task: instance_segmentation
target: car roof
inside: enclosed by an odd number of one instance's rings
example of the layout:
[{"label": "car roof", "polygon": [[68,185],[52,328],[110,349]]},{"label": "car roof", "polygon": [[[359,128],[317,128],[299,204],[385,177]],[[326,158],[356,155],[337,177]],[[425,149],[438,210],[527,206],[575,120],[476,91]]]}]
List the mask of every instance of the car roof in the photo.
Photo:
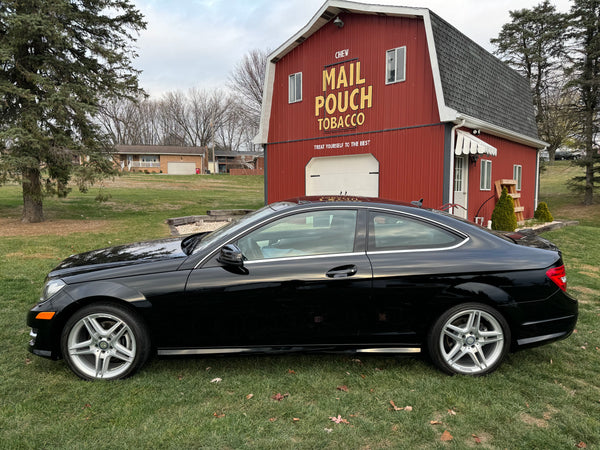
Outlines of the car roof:
[{"label": "car roof", "polygon": [[335,195],[322,195],[320,196],[304,196],[287,199],[283,202],[301,204],[313,203],[317,204],[322,203],[337,203],[341,202],[346,203],[355,203],[378,204],[399,206],[412,207],[412,208],[419,207],[423,199],[419,200],[414,203],[410,203],[401,201],[387,199],[370,197]]}]

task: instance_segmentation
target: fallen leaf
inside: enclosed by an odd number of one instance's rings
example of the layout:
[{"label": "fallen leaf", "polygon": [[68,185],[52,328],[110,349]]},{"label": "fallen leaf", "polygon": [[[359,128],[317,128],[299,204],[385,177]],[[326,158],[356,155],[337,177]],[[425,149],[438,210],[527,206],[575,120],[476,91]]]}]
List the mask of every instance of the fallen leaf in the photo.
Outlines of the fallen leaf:
[{"label": "fallen leaf", "polygon": [[363,374],[360,374],[361,378],[365,379],[367,377]]},{"label": "fallen leaf", "polygon": [[345,385],[341,385],[343,386],[338,386],[336,389],[340,391],[347,392],[348,392],[348,387]]},{"label": "fallen leaf", "polygon": [[30,358],[26,358],[25,360],[25,364],[28,365],[32,363],[32,360]]},{"label": "fallen leaf", "polygon": [[295,374],[296,372],[294,370],[290,369],[288,371],[289,374]]},{"label": "fallen leaf", "polygon": [[285,394],[277,393],[270,398],[277,401],[280,401],[289,396],[291,394],[287,393]]},{"label": "fallen leaf", "polygon": [[329,417],[334,423],[338,424],[342,423],[346,424],[350,423],[345,419],[340,416],[342,415],[338,415],[337,417]]},{"label": "fallen leaf", "polygon": [[179,374],[181,375],[178,375],[178,380],[181,381],[183,380],[183,375]]},{"label": "fallen leaf", "polygon": [[585,442],[581,441],[575,446],[578,448],[587,448],[587,446]]},{"label": "fallen leaf", "polygon": [[213,383],[218,383],[222,381],[222,379],[217,377],[217,378],[212,379],[210,382]]},{"label": "fallen leaf", "polygon": [[413,407],[411,406],[406,406],[405,405],[404,410],[409,412],[413,410]]},{"label": "fallen leaf", "polygon": [[82,409],[84,409],[91,408],[91,404],[90,403],[86,403],[83,407]]},{"label": "fallen leaf", "polygon": [[330,433],[334,430],[331,428],[324,428],[324,431],[328,433]]},{"label": "fallen leaf", "polygon": [[292,421],[294,423],[296,423],[300,421],[300,418],[293,418]]},{"label": "fallen leaf", "polygon": [[394,411],[398,411],[404,409],[402,408],[397,407],[393,401],[390,401],[390,403]]},{"label": "fallen leaf", "polygon": [[248,394],[247,396],[246,394],[246,399],[248,400],[252,398],[253,398],[254,395],[252,394]]},{"label": "fallen leaf", "polygon": [[441,434],[440,440],[446,442],[453,440],[453,436],[450,434],[448,430],[445,430],[442,435]]},{"label": "fallen leaf", "polygon": [[475,443],[479,444],[481,443],[481,439],[477,436],[478,435],[472,434],[473,439],[474,437]]},{"label": "fallen leaf", "polygon": [[429,422],[431,426],[432,425],[441,425],[442,423],[441,421],[433,420]]},{"label": "fallen leaf", "polygon": [[215,412],[214,414],[213,412],[213,416],[215,416],[217,418],[221,418],[225,417],[225,414],[223,413],[219,413]]},{"label": "fallen leaf", "polygon": [[456,411],[452,410],[454,409],[449,409],[448,412],[448,414],[455,416],[457,414]]},{"label": "fallen leaf", "polygon": [[276,417],[273,417],[269,419],[270,422],[274,422],[278,420],[277,419]]},{"label": "fallen leaf", "polygon": [[360,364],[362,364],[362,361],[359,359],[353,359],[350,361]]}]

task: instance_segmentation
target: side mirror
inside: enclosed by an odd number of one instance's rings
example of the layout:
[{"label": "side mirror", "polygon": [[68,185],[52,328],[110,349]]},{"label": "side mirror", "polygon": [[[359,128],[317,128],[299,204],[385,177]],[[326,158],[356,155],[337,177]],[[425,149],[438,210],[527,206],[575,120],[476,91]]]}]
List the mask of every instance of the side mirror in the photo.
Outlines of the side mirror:
[{"label": "side mirror", "polygon": [[232,244],[227,244],[221,248],[220,254],[216,261],[226,266],[243,267],[243,256],[242,252],[236,245]]}]

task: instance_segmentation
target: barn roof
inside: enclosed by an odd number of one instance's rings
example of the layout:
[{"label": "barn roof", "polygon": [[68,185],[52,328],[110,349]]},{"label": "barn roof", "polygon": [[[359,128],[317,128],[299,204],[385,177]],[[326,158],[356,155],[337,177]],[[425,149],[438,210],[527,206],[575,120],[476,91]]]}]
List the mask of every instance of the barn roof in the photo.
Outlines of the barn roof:
[{"label": "barn roof", "polygon": [[404,17],[422,18],[424,22],[440,117],[440,121],[458,123],[465,119],[464,126],[480,129],[485,132],[542,149],[546,144],[538,139],[534,110],[529,81],[428,9],[397,6],[368,4],[339,0],[327,0],[307,25],[271,54],[267,68],[260,129],[256,141],[260,143],[267,143],[275,67],[276,62],[302,43],[318,30],[342,13],[371,14]]}]

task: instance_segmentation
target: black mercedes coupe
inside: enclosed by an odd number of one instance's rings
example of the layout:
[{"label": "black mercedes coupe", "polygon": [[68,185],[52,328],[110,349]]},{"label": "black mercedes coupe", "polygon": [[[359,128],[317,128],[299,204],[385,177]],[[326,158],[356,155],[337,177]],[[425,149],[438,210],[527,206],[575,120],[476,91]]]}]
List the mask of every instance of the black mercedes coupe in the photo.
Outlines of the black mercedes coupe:
[{"label": "black mercedes coupe", "polygon": [[150,355],[196,355],[266,353],[302,351],[415,354],[423,351],[438,368],[450,374],[483,375],[495,370],[508,352],[567,338],[573,330],[578,316],[578,302],[566,293],[566,275],[560,251],[548,241],[533,235],[495,233],[442,212],[376,199],[327,198],[302,198],[271,204],[213,232],[114,247],[70,256],[48,275],[40,301],[28,312],[27,323],[31,327],[29,348],[34,354],[55,359],[64,358],[75,374],[84,379],[120,379],[131,375],[142,367]]}]

